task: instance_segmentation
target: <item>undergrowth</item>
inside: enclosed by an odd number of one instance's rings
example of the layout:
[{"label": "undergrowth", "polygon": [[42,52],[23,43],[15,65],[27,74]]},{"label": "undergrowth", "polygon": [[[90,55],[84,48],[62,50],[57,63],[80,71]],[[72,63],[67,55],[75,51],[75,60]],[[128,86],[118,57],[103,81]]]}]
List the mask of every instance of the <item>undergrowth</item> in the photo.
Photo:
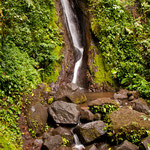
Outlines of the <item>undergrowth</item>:
[{"label": "undergrowth", "polygon": [[[126,1],[116,0],[88,0],[90,8],[88,9],[93,17],[91,23],[91,28],[95,35],[99,39],[99,44],[98,46],[100,51],[101,51],[106,63],[108,64],[111,69],[112,75],[122,86],[127,88],[130,90],[138,90],[143,97],[149,99],[150,97],[150,69],[149,71],[150,65],[150,18],[149,20],[150,12],[150,0],[129,1],[125,0]],[[132,13],[132,10],[135,11],[135,14]]]},{"label": "undergrowth", "polygon": [[[9,140],[18,144],[18,147],[21,147],[21,135],[20,130],[18,126],[18,120],[21,113],[22,104],[21,99],[22,95],[29,93],[32,89],[36,88],[37,84],[43,81],[46,82],[55,82],[59,74],[60,69],[59,64],[63,56],[60,54],[63,43],[62,38],[59,34],[59,27],[60,27],[56,13],[53,0],[12,0],[4,0],[0,2],[0,42],[0,106],[0,125],[3,124],[2,126],[6,126],[5,130],[11,131],[14,136],[10,136]],[[56,69],[58,71],[53,71]]]}]

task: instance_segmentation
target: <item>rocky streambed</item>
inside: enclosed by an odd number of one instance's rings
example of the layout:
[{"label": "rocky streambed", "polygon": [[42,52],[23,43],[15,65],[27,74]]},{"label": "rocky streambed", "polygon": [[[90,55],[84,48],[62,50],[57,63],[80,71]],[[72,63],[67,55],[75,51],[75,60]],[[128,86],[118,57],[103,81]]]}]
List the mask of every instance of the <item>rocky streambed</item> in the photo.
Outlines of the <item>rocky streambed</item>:
[{"label": "rocky streambed", "polygon": [[[149,107],[145,101],[139,97],[139,93],[136,91],[121,90],[115,93],[106,92],[102,93],[87,93],[83,90],[79,89],[77,85],[71,83],[65,86],[61,86],[57,92],[53,93],[45,88],[45,85],[41,85],[38,90],[32,91],[34,92],[23,100],[32,100],[30,106],[30,107],[24,109],[28,128],[32,135],[36,137],[31,139],[27,133],[22,130],[23,134],[24,144],[24,150],[30,149],[43,150],[83,150],[81,149],[90,150],[108,150],[112,149],[117,150],[137,150],[139,149],[144,150],[144,149],[148,150],[148,143],[150,143],[150,136],[148,136],[150,131],[149,112]],[[76,138],[78,137],[79,141]]]}]

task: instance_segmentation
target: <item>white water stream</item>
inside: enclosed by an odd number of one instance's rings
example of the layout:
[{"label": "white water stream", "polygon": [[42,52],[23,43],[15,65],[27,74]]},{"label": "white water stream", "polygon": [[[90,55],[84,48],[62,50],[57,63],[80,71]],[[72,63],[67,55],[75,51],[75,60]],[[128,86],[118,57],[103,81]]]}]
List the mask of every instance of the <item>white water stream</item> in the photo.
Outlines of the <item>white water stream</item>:
[{"label": "white water stream", "polygon": [[85,149],[84,145],[81,144],[77,135],[75,133],[74,136],[75,146],[73,148],[76,150],[84,150]]},{"label": "white water stream", "polygon": [[73,83],[77,84],[77,80],[80,66],[81,66],[83,57],[83,53],[84,49],[81,43],[81,38],[80,34],[81,34],[79,30],[77,24],[78,26],[78,21],[77,17],[74,13],[70,5],[69,0],[61,0],[61,3],[63,8],[64,14],[66,18],[67,23],[70,34],[72,39],[73,45],[77,51],[77,53],[81,53],[78,55],[80,56],[79,60],[75,63],[74,72],[72,82]]}]

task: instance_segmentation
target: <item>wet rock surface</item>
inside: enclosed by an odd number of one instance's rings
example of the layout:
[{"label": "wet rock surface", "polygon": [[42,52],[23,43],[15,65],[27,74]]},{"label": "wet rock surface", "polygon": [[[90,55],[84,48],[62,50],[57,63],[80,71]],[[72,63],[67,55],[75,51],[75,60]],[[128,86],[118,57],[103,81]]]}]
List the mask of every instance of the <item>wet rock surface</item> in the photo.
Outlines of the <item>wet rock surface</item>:
[{"label": "wet rock surface", "polygon": [[86,144],[91,142],[97,139],[98,138],[99,138],[107,132],[103,129],[107,126],[106,125],[103,121],[95,121],[93,122],[87,123],[83,125],[80,125],[75,128],[74,132],[77,133],[78,136],[80,140],[83,144]]},{"label": "wet rock surface", "polygon": [[49,113],[52,117],[56,123],[63,124],[77,124],[79,119],[80,113],[79,107],[76,104],[64,102],[62,101],[55,101],[54,103],[49,106]]},{"label": "wet rock surface", "polygon": [[110,98],[101,98],[88,102],[88,106],[96,106],[96,105],[100,106],[105,104],[109,104],[119,106],[116,101]]}]

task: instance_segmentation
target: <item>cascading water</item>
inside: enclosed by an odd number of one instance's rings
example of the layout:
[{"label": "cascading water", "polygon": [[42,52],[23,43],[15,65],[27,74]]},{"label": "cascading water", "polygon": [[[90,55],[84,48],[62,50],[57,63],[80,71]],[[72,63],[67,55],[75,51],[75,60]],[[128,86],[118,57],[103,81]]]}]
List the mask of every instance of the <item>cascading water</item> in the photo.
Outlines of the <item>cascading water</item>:
[{"label": "cascading water", "polygon": [[81,144],[77,135],[75,133],[74,136],[75,146],[73,148],[77,150],[81,150],[85,149],[84,145]]},{"label": "cascading water", "polygon": [[68,29],[72,39],[73,45],[79,56],[80,57],[75,64],[73,77],[72,82],[72,83],[76,83],[77,84],[78,79],[79,69],[82,63],[83,56],[83,52],[84,50],[83,46],[81,42],[81,38],[80,33],[81,35],[78,25],[78,21],[77,17],[73,11],[73,10],[70,5],[69,0],[61,0],[62,8],[63,6],[64,15],[66,19],[66,23],[68,27]]},{"label": "cascading water", "polygon": [[[81,41],[82,41],[81,38],[80,34],[81,35],[78,22],[78,19],[75,13],[74,14],[73,6],[71,7],[69,0],[60,0],[62,5],[64,14],[66,21],[66,25],[69,33],[72,40],[73,45],[76,52],[77,52],[78,58],[77,62],[75,64],[73,76],[72,83],[74,83],[78,85],[78,79],[79,69],[82,64],[83,54],[84,48]],[[79,140],[77,135],[75,133],[74,135],[74,140],[75,144],[74,149],[78,150],[82,150],[85,149],[84,145],[81,144]]]}]

